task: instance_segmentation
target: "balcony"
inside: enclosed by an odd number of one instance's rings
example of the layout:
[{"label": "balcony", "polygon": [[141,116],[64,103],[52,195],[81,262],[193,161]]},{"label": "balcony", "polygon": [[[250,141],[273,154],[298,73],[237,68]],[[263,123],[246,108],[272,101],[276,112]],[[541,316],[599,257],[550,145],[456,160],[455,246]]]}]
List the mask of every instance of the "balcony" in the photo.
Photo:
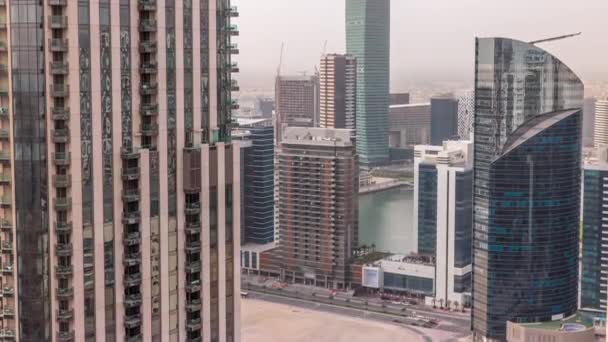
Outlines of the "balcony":
[{"label": "balcony", "polygon": [[126,160],[139,159],[139,150],[135,148],[127,148],[123,147],[121,150],[121,155],[122,159]]},{"label": "balcony", "polygon": [[187,215],[194,215],[199,214],[201,210],[200,207],[200,203],[186,203],[185,207],[185,211]]},{"label": "balcony", "polygon": [[9,92],[8,88],[2,87],[0,87],[0,95],[4,96],[8,96]]},{"label": "balcony", "polygon": [[185,247],[186,252],[192,253],[196,253],[201,251],[201,242],[199,241],[187,241]]},{"label": "balcony", "polygon": [[61,129],[58,129],[52,130],[52,141],[55,143],[65,143],[69,142],[69,140],[70,134],[69,129],[65,128]]},{"label": "balcony", "polygon": [[7,151],[0,151],[0,162],[6,163],[11,161],[11,156],[9,152]]},{"label": "balcony", "polygon": [[13,266],[9,264],[10,265],[4,265],[2,268],[2,274],[7,275],[12,275],[13,273]]},{"label": "balcony", "polygon": [[4,107],[0,107],[0,117],[7,117],[9,116],[9,112],[8,108]]},{"label": "balcony", "polygon": [[228,64],[228,67],[231,73],[239,73],[240,71],[240,69],[237,63],[235,62]]},{"label": "balcony", "polygon": [[123,189],[122,192],[122,197],[125,202],[133,202],[138,201],[140,196],[139,191],[139,189]]},{"label": "balcony", "polygon": [[186,234],[190,234],[188,235],[195,234],[199,234],[201,231],[199,222],[193,223],[188,223],[187,221],[185,229]]},{"label": "balcony", "polygon": [[156,0],[139,0],[138,3],[138,9],[141,11],[155,11],[156,9]]},{"label": "balcony", "polygon": [[0,131],[0,140],[8,140],[10,138],[10,134],[8,129],[4,128],[1,128]]},{"label": "balcony", "polygon": [[186,324],[186,328],[190,331],[198,330],[201,329],[201,321],[200,317],[198,317],[196,318],[187,320]]},{"label": "balcony", "polygon": [[235,6],[231,6],[228,12],[230,17],[237,18],[235,17],[239,17],[239,15],[238,8]]},{"label": "balcony", "polygon": [[58,166],[62,166],[69,165],[70,163],[71,154],[68,152],[53,152],[52,155],[54,163]]},{"label": "balcony", "polygon": [[12,201],[11,197],[9,195],[5,195],[1,197],[0,198],[0,205],[6,207],[11,205]]},{"label": "balcony", "polygon": [[7,23],[6,18],[1,18],[0,21],[0,29],[5,30],[7,27]]},{"label": "balcony", "polygon": [[58,309],[56,312],[57,318],[64,321],[69,320],[73,318],[73,309],[63,309],[65,310]]},{"label": "balcony", "polygon": [[240,52],[240,51],[237,44],[231,44],[229,47],[230,54],[234,55],[238,55]]},{"label": "balcony", "polygon": [[5,231],[9,231],[12,230],[12,225],[10,221],[8,220],[1,220],[0,223],[0,228]]},{"label": "balcony", "polygon": [[129,294],[131,295],[126,295],[124,299],[125,306],[130,307],[137,306],[141,305],[142,298],[141,294]]},{"label": "balcony", "polygon": [[154,136],[158,134],[158,124],[154,123],[142,123],[140,126],[141,131],[142,135],[147,136]]},{"label": "balcony", "polygon": [[52,119],[56,121],[64,121],[69,120],[69,106],[68,108],[60,107],[52,107],[51,109],[52,115]]},{"label": "balcony", "polygon": [[67,24],[68,20],[67,16],[63,15],[51,15],[48,17],[49,27],[51,29],[63,29],[67,28]]},{"label": "balcony", "polygon": [[139,31],[142,32],[155,32],[157,23],[155,19],[141,19],[139,25]]},{"label": "balcony", "polygon": [[50,47],[51,52],[66,52],[68,49],[68,43],[67,39],[49,38],[48,40],[48,44]]},{"label": "balcony", "polygon": [[156,104],[141,104],[140,108],[140,112],[142,116],[154,116],[158,115],[158,105]]},{"label": "balcony", "polygon": [[132,266],[140,265],[141,261],[141,255],[138,251],[134,253],[129,253],[124,255],[123,264],[123,265],[127,267]]},{"label": "balcony", "polygon": [[58,298],[68,298],[72,297],[73,293],[73,288],[69,287],[70,288],[57,288],[56,293]]},{"label": "balcony", "polygon": [[56,97],[64,97],[68,96],[69,92],[69,86],[65,84],[53,84],[52,83],[50,93],[51,91],[51,96]]},{"label": "balcony", "polygon": [[66,210],[70,209],[71,205],[71,198],[67,197],[58,197],[53,200],[55,210]]},{"label": "balcony", "polygon": [[140,94],[143,95],[153,95],[157,93],[157,84],[155,83],[143,83],[140,87]]},{"label": "balcony", "polygon": [[134,180],[139,179],[140,173],[140,168],[138,167],[131,167],[127,168],[123,168],[122,171],[122,176],[123,180]]},{"label": "balcony", "polygon": [[74,331],[64,332],[60,332],[62,331],[58,332],[57,331],[56,339],[57,341],[62,342],[69,342],[74,341],[75,336]]},{"label": "balcony", "polygon": [[135,274],[131,274],[125,275],[124,280],[124,282],[123,280],[125,286],[129,287],[137,285],[141,283],[141,274],[137,273]]},{"label": "balcony", "polygon": [[71,276],[73,272],[73,268],[72,265],[59,265],[55,267],[57,277],[58,276]]},{"label": "balcony", "polygon": [[198,281],[193,281],[186,284],[185,289],[187,293],[191,293],[200,291],[201,289],[200,281],[196,280]]},{"label": "balcony", "polygon": [[2,289],[2,295],[5,297],[10,297],[14,295],[14,291],[13,287],[7,286]]},{"label": "balcony", "polygon": [[157,63],[155,62],[145,62],[140,65],[140,73],[145,74],[155,74],[157,71]]},{"label": "balcony", "polygon": [[226,28],[226,29],[231,36],[238,36],[239,34],[238,26],[236,25],[228,25]]},{"label": "balcony", "polygon": [[200,299],[195,299],[197,300],[193,300],[187,301],[186,306],[186,310],[190,312],[196,311],[200,311],[202,308],[202,303]]},{"label": "balcony", "polygon": [[125,316],[124,319],[124,323],[125,327],[129,328],[133,328],[139,326],[141,323],[141,315],[139,314],[134,314],[136,315]]},{"label": "balcony", "polygon": [[124,245],[129,246],[135,245],[140,243],[141,241],[140,233],[138,232],[134,232],[130,233],[125,233],[123,239]]},{"label": "balcony", "polygon": [[10,317],[10,318],[14,317],[15,313],[13,309],[9,308],[4,308],[2,311],[3,318],[4,317]]},{"label": "balcony", "polygon": [[49,0],[49,4],[55,6],[66,6],[67,2],[67,0]]},{"label": "balcony", "polygon": [[233,110],[237,110],[241,107],[240,106],[237,100],[233,99],[231,99],[230,102],[230,108]]},{"label": "balcony", "polygon": [[230,90],[236,92],[240,91],[240,88],[237,81],[235,80],[231,80],[230,86]]},{"label": "balcony", "polygon": [[13,247],[12,249],[12,245],[10,241],[4,241],[6,242],[2,242],[1,247],[2,253],[12,253]]},{"label": "balcony", "polygon": [[72,223],[70,222],[55,222],[55,229],[57,233],[68,233],[72,231]]},{"label": "balcony", "polygon": [[0,338],[4,338],[6,340],[14,340],[16,336],[14,331],[10,329],[0,329]]},{"label": "balcony", "polygon": [[185,269],[185,270],[187,273],[191,273],[200,272],[201,270],[201,265],[200,261],[195,261],[191,262],[186,262]]},{"label": "balcony", "polygon": [[60,187],[64,188],[70,186],[71,184],[71,177],[70,175],[66,175],[56,174],[57,175],[53,175],[53,183],[55,187]]},{"label": "balcony", "polygon": [[141,41],[139,45],[139,52],[142,53],[151,53],[155,52],[157,48],[156,41]]},{"label": "balcony", "polygon": [[72,253],[72,244],[70,243],[57,243],[56,246],[56,252],[58,256],[70,256]]},{"label": "balcony", "polygon": [[140,212],[138,211],[134,211],[136,212],[124,212],[123,215],[123,223],[126,224],[134,224],[139,222],[140,220]]},{"label": "balcony", "polygon": [[49,68],[51,75],[64,75],[68,74],[69,65],[67,61],[66,62],[62,61],[53,61],[49,62]]},{"label": "balcony", "polygon": [[0,52],[4,52],[8,51],[8,45],[4,42],[0,42]]}]

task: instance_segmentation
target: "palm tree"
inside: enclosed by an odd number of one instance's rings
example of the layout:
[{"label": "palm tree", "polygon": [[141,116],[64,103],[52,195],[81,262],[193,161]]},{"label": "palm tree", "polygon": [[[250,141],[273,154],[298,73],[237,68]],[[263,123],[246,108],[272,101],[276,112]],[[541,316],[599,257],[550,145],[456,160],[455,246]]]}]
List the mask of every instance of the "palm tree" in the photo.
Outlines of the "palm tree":
[{"label": "palm tree", "polygon": [[459,303],[458,301],[454,301],[454,310],[457,311],[459,310]]},{"label": "palm tree", "polygon": [[434,297],[432,300],[433,308],[436,309],[436,300]]},{"label": "palm tree", "polygon": [[449,311],[451,308],[451,302],[452,304],[451,300],[447,299],[449,300],[446,300],[446,307]]},{"label": "palm tree", "polygon": [[442,297],[439,301],[440,303],[440,308],[444,309],[443,308],[444,299]]}]

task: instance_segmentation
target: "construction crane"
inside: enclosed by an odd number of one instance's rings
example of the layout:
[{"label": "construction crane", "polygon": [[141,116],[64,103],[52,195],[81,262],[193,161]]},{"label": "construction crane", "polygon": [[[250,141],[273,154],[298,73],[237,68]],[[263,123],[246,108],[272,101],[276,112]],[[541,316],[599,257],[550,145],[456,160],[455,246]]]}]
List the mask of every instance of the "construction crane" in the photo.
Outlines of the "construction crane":
[{"label": "construction crane", "polygon": [[281,44],[280,56],[279,63],[277,67],[277,77],[280,76],[281,72],[282,65],[283,61],[284,43],[283,41]]},{"label": "construction crane", "polygon": [[535,44],[548,42],[565,39],[578,36],[582,34],[582,32],[577,32],[579,33],[575,33],[566,35],[544,39],[528,42],[531,44]]}]

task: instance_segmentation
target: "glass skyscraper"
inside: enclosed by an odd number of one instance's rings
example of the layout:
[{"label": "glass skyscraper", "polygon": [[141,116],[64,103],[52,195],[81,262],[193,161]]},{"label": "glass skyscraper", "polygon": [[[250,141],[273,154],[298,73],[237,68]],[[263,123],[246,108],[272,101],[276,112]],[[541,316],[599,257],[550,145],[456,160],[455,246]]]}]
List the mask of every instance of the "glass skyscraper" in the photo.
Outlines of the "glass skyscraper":
[{"label": "glass skyscraper", "polygon": [[575,312],[577,308],[578,284],[578,238],[580,211],[581,147],[583,84],[569,68],[552,55],[532,44],[501,38],[485,38],[476,40],[476,69],[474,193],[473,294],[472,327],[476,341],[505,341],[506,321],[531,322],[558,320]]},{"label": "glass skyscraper", "polygon": [[357,151],[362,165],[374,165],[386,163],[389,158],[388,133],[389,127],[390,33],[390,0],[346,0],[346,37],[347,53],[357,58],[356,138]]}]

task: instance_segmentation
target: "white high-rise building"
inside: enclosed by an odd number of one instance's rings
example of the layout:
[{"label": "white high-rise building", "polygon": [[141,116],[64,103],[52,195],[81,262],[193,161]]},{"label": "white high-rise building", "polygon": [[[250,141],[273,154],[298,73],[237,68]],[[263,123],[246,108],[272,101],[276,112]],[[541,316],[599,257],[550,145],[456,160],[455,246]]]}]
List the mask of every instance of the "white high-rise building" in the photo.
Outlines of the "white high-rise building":
[{"label": "white high-rise building", "polygon": [[414,198],[414,225],[416,233],[417,249],[418,254],[435,257],[435,301],[463,305],[470,302],[471,294],[471,252],[472,228],[473,145],[471,141],[449,141],[440,146],[420,145],[415,147],[414,171],[415,175]]},{"label": "white high-rise building", "polygon": [[598,100],[595,104],[595,120],[594,143],[596,147],[608,145],[608,98],[603,100]]}]

